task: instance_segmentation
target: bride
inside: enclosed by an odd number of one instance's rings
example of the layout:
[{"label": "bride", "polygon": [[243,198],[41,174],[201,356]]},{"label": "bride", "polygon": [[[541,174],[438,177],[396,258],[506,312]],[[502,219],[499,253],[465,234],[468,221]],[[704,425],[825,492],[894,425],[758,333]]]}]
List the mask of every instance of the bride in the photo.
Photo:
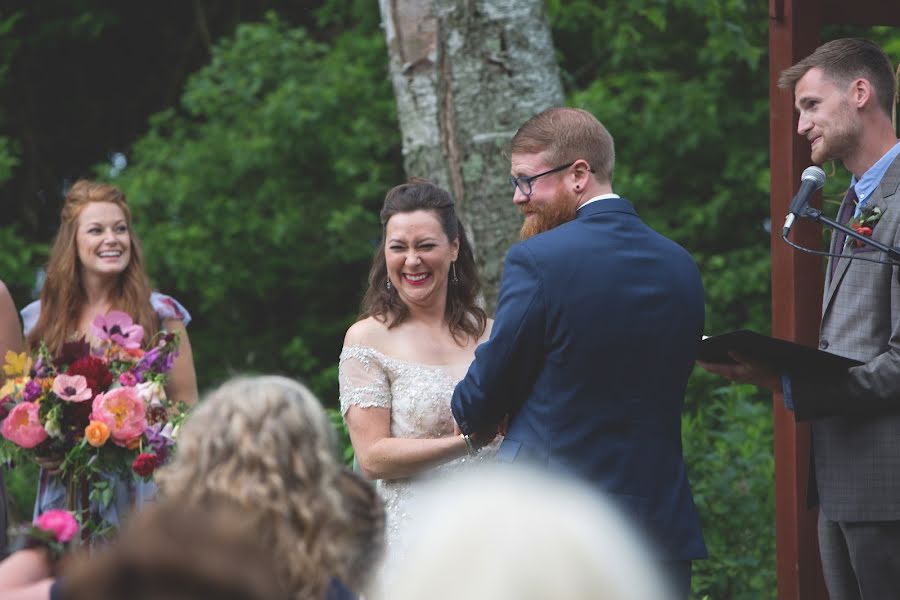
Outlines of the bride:
[{"label": "bride", "polygon": [[415,180],[389,190],[380,214],[384,237],[375,254],[360,318],[346,333],[339,364],[339,375],[341,408],[361,471],[366,477],[376,480],[386,508],[388,545],[395,543],[416,488],[415,478],[425,472],[460,464],[474,448],[490,440],[479,440],[477,444],[454,434],[454,421],[448,406],[456,383],[462,379],[474,357],[475,348],[488,338],[492,322],[475,301],[480,285],[471,249],[448,192],[424,180]]}]

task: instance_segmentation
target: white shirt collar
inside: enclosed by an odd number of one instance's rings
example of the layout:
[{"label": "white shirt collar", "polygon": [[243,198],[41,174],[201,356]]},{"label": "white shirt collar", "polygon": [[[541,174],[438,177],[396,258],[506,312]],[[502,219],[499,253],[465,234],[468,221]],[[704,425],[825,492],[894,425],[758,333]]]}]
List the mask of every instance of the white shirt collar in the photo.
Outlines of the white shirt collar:
[{"label": "white shirt collar", "polygon": [[619,198],[620,196],[614,193],[606,193],[608,194],[603,194],[593,197],[582,204],[575,210],[579,210],[589,204],[602,200],[614,198]]}]

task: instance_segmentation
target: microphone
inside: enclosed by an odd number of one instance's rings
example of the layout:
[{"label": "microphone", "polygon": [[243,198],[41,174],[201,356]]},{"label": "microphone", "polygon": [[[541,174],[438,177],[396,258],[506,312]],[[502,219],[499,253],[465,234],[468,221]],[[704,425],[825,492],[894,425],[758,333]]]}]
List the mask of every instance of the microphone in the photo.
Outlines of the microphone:
[{"label": "microphone", "polygon": [[801,186],[797,193],[789,205],[789,213],[786,217],[783,228],[783,237],[787,236],[794,222],[795,218],[802,217],[809,203],[812,194],[823,187],[825,182],[826,176],[825,172],[818,166],[810,166],[803,171],[801,178]]}]

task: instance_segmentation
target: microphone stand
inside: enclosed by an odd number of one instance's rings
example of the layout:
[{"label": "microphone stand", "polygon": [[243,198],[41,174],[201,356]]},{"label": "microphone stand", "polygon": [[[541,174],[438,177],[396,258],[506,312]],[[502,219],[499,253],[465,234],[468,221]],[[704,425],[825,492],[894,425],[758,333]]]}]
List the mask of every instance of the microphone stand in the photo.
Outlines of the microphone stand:
[{"label": "microphone stand", "polygon": [[838,230],[844,233],[849,237],[884,252],[893,264],[900,266],[900,249],[882,244],[869,237],[862,234],[823,215],[821,211],[812,207],[807,207],[802,217],[824,224],[835,230]]}]

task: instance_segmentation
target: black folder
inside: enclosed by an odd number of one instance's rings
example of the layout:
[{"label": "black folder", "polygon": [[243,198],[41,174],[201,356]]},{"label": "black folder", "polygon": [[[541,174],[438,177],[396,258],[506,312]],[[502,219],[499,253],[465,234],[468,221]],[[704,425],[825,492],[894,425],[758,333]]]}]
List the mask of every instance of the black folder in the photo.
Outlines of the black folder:
[{"label": "black folder", "polygon": [[698,360],[714,363],[734,364],[728,352],[736,352],[750,360],[764,364],[786,373],[821,373],[836,370],[843,371],[863,363],[859,361],[795,343],[761,334],[750,330],[742,329],[702,339],[699,347]]}]

